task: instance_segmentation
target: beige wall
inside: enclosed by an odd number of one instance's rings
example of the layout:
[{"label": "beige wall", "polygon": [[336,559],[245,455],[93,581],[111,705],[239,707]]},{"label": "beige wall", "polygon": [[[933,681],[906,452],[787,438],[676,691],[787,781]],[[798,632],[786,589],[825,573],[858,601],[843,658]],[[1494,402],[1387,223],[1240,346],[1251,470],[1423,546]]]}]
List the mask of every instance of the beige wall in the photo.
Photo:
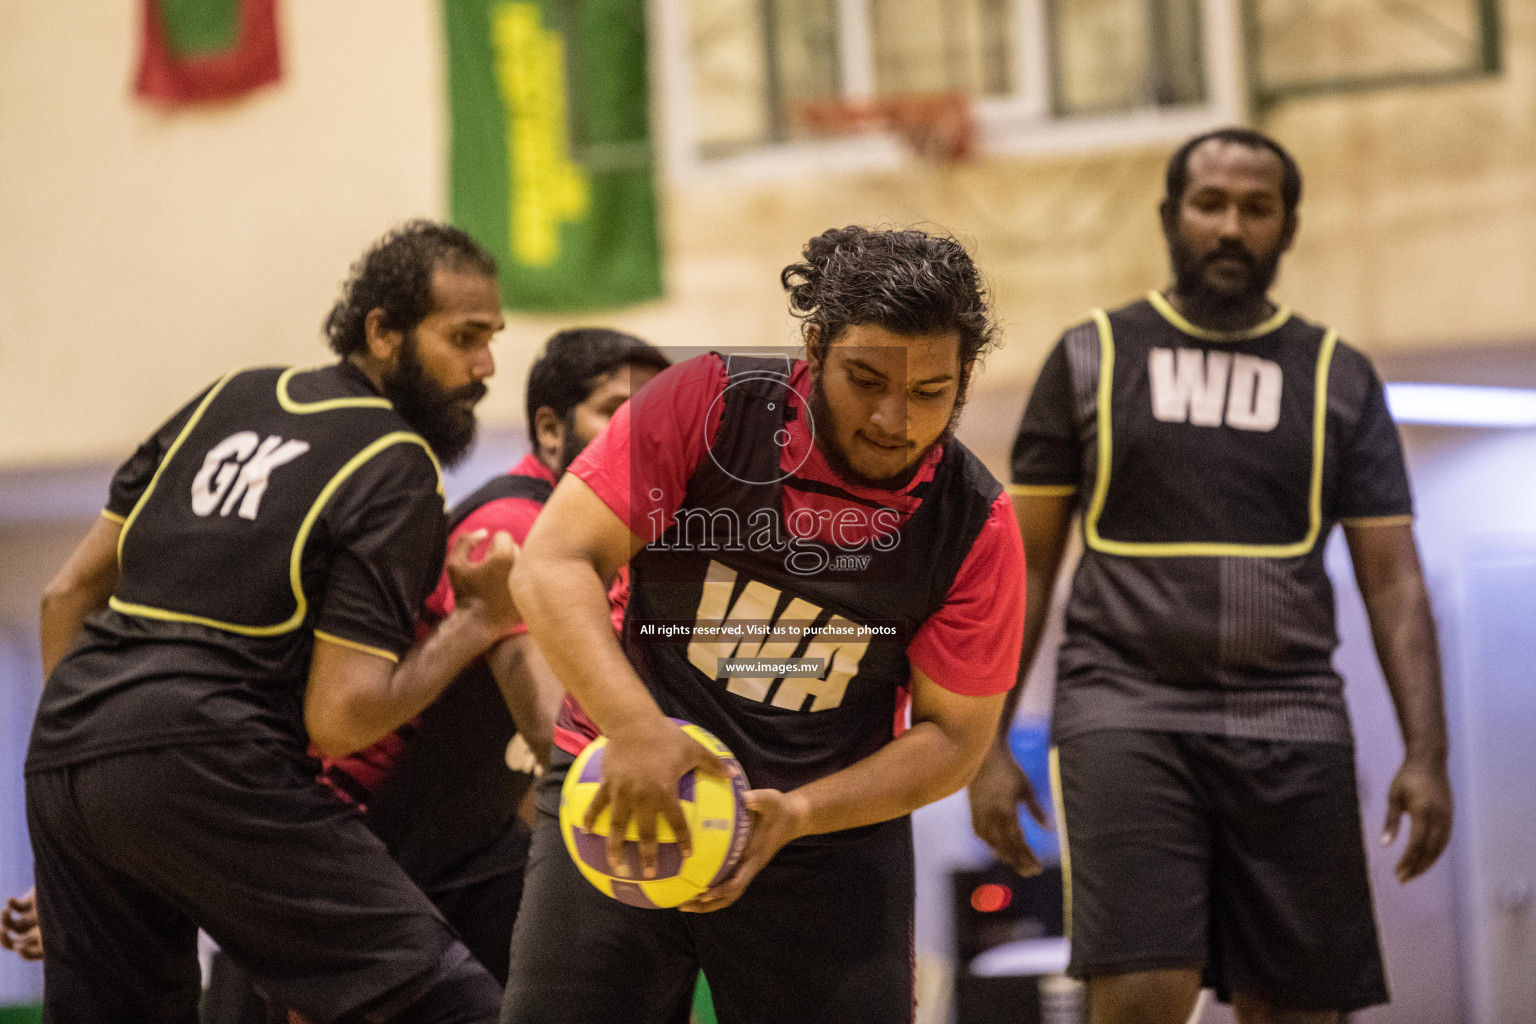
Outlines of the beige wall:
[{"label": "beige wall", "polygon": [[120,0],[0,0],[0,465],[70,460],[122,451],[204,383],[236,364],[322,360],[317,327],[349,262],[385,223],[442,209],[441,35],[433,0],[305,0],[280,4],[285,82],[238,102],[166,115],[129,95],[137,58],[137,3]]},{"label": "beige wall", "polygon": [[[122,453],[182,399],[232,364],[323,361],[317,326],[348,263],[385,224],[415,214],[440,214],[444,206],[442,45],[436,0],[308,0],[283,4],[284,83],[232,104],[168,115],[140,105],[128,95],[136,53],[135,3],[0,0],[0,467],[107,457]],[[664,302],[580,320],[611,322],[673,344],[781,343],[793,337],[775,278],[811,233],[848,222],[939,225],[972,242],[996,293],[1008,345],[993,357],[968,428],[996,460],[1028,383],[1054,336],[1093,305],[1124,301],[1165,280],[1165,263],[1154,214],[1166,147],[1052,159],[991,158],[950,170],[912,163],[895,172],[802,176],[755,183],[707,178],[663,191],[669,294]],[[1308,176],[1301,237],[1281,276],[1278,295],[1376,353],[1536,337],[1536,5],[1505,0],[1506,71],[1499,80],[1294,102],[1271,115],[1266,126],[1294,149]],[[503,372],[485,410],[492,424],[515,424],[523,369],[536,340],[569,318],[515,318],[501,345]]]}]

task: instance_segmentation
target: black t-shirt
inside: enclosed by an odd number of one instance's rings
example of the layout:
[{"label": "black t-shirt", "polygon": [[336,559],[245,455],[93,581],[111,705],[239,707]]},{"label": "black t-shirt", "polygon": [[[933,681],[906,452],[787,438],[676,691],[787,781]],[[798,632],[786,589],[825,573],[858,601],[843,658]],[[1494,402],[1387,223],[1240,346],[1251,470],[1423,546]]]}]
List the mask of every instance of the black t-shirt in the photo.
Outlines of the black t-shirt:
[{"label": "black t-shirt", "polygon": [[245,737],[275,739],[303,752],[302,702],[315,633],[398,661],[413,641],[416,616],[442,570],[446,527],[438,468],[430,451],[354,366],[342,363],[311,371],[268,369],[236,371],[201,394],[152,435],[116,472],[104,516],[124,523],[118,580],[109,607],[87,618],[80,641],[55,670],[44,689],[27,762],[28,771],[59,766],[135,749]]},{"label": "black t-shirt", "polygon": [[1086,550],[1074,579],[1059,667],[1054,727],[1058,739],[1097,728],[1148,728],[1303,741],[1349,743],[1348,719],[1331,657],[1337,643],[1332,590],[1322,560],[1326,539],[1335,522],[1409,522],[1412,506],[1399,438],[1386,408],[1381,383],[1363,354],[1284,309],[1253,330],[1223,334],[1194,327],[1155,294],[1066,331],[1041,370],[1019,430],[1011,462],[1015,493],[1077,494]]}]

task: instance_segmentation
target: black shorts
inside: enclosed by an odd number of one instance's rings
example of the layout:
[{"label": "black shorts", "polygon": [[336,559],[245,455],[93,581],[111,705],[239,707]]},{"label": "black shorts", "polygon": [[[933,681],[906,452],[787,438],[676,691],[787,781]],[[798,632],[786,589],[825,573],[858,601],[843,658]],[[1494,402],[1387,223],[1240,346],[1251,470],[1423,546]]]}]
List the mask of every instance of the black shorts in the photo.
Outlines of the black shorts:
[{"label": "black shorts", "polygon": [[564,771],[556,770],[539,782],[541,819],[536,828],[512,948],[511,975],[502,1016],[503,1024],[590,1024],[595,1021],[658,1024],[685,1010],[700,968],[708,981],[716,1015],[723,1024],[847,1024],[910,1024],[913,1014],[913,859],[910,822],[906,817],[818,842],[799,841],[783,848],[731,907],[705,914],[635,908],[602,894],[577,871],[564,846],[554,812]]},{"label": "black shorts", "polygon": [[519,819],[511,828],[513,839],[518,846],[506,852],[516,854],[516,860],[508,863],[507,870],[487,875],[478,875],[469,880],[441,884],[427,893],[468,949],[503,988],[506,984],[510,941],[521,898],[524,871],[531,832]]},{"label": "black shorts", "polygon": [[200,984],[195,935],[200,925],[269,998],[316,1021],[330,1021],[366,1007],[403,1007],[444,980],[478,973],[485,985],[471,982],[460,1020],[495,1020],[495,986],[450,932],[438,911],[399,868],[357,814],[315,783],[311,763],[274,743],[223,742],[123,754],[27,776],[27,811],[36,865],[38,911],[44,934],[44,1020],[61,1024],[136,1021],[172,1024],[196,1022]]},{"label": "black shorts", "polygon": [[1072,956],[1068,972],[1077,977],[1169,969],[1199,969],[1224,1001],[1236,990],[1293,1009],[1347,1011],[1388,1001],[1366,864],[1352,748],[1340,745],[1255,740],[1200,734],[1107,730],[1070,737],[1057,748]]},{"label": "black shorts", "polygon": [[[463,879],[451,879],[426,893],[479,964],[495,979],[498,986],[505,986],[511,934],[519,904],[530,829],[518,818],[509,824],[505,839],[475,863],[480,868]],[[257,992],[248,978],[222,951],[214,953],[209,981],[203,999],[202,1020],[211,1024],[288,1024],[287,1009],[270,1005]],[[483,866],[491,859],[499,860],[502,870],[486,874]]]}]

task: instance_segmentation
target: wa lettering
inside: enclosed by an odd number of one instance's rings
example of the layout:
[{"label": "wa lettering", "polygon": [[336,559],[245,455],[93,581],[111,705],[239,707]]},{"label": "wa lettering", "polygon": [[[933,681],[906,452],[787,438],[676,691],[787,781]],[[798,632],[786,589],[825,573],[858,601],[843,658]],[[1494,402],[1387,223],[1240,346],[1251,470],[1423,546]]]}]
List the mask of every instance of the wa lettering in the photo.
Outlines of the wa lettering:
[{"label": "wa lettering", "polygon": [[1283,376],[1280,364],[1247,354],[1186,348],[1173,349],[1153,348],[1148,355],[1153,417],[1159,421],[1207,427],[1228,426],[1246,431],[1267,432],[1279,425]]},{"label": "wa lettering", "polygon": [[191,502],[194,513],[203,517],[210,516],[217,509],[220,516],[228,516],[233,510],[241,518],[255,521],[273,470],[295,460],[310,449],[309,443],[297,440],[286,441],[274,434],[262,440],[256,432],[242,431],[227,437],[208,452],[191,486]]},{"label": "wa lettering", "polygon": [[[789,677],[778,680],[770,678],[735,678],[728,680],[727,691],[748,699],[791,710],[801,710],[809,697],[811,713],[840,707],[850,680],[856,675],[870,640],[852,638],[859,632],[851,621],[834,614],[827,622],[801,636],[772,639],[745,629],[742,639],[716,634],[691,640],[688,650],[689,661],[708,677],[714,678],[719,658],[762,659],[823,658],[828,667],[825,678]],[[782,597],[782,592],[757,580],[750,581],[733,603],[730,598],[737,582],[737,572],[711,559],[695,617],[699,625],[716,627],[733,623],[793,621],[811,622],[826,611],[802,598],[794,598],[778,617],[773,614]]]}]

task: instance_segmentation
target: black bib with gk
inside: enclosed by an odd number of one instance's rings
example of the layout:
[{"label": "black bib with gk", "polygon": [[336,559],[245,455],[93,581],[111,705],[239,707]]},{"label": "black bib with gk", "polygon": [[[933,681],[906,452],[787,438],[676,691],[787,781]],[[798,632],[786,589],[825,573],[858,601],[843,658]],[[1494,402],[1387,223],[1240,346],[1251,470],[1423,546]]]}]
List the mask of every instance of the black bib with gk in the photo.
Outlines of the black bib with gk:
[{"label": "black bib with gk", "polygon": [[392,444],[427,444],[406,428],[385,398],[353,397],[303,401],[290,394],[290,385],[303,392],[294,370],[265,368],[234,372],[213,386],[167,453],[153,479],[124,524],[119,550],[121,574],[110,606],[121,613],[155,619],[195,623],[249,636],[273,636],[298,630],[310,615],[314,583],[305,579],[304,551],[326,502],[354,471]]}]

